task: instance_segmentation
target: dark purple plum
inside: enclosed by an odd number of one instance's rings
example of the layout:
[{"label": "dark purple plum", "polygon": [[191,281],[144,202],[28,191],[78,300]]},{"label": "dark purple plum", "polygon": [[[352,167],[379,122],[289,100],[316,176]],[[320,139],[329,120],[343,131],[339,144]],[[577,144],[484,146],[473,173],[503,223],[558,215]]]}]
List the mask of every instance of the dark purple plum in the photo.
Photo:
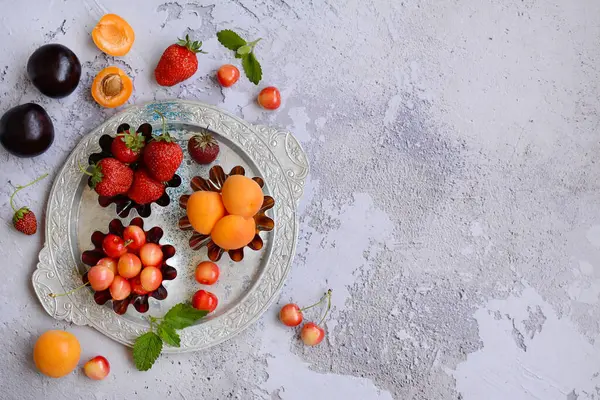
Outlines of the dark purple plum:
[{"label": "dark purple plum", "polygon": [[65,46],[58,44],[47,44],[37,49],[30,57],[27,64],[27,73],[36,88],[45,95],[54,98],[62,98],[68,96],[75,90],[79,83],[81,75],[81,65],[75,53]]},{"label": "dark purple plum", "polygon": [[33,157],[42,154],[52,145],[54,138],[54,127],[51,119],[42,106],[32,103],[22,104],[7,111],[0,120],[0,143],[11,153],[19,157]]}]

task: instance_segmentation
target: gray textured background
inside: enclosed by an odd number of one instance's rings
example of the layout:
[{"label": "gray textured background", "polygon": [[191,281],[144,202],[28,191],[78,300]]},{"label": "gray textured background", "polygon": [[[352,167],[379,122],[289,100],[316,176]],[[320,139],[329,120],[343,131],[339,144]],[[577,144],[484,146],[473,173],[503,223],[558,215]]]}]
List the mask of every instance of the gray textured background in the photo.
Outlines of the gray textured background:
[{"label": "gray textured background", "polygon": [[[600,348],[596,342],[600,329],[600,204],[599,121],[600,2],[593,0],[366,0],[362,1],[260,0],[178,2],[98,0],[74,1],[1,1],[0,25],[0,111],[31,100],[43,105],[54,119],[57,135],[54,146],[36,159],[17,159],[0,150],[2,277],[0,284],[0,399],[134,398],[215,399],[542,399],[600,399]],[[134,371],[128,350],[87,327],[73,327],[53,320],[41,309],[29,283],[44,236],[26,237],[12,230],[8,180],[22,184],[44,171],[54,175],[79,138],[115,112],[97,107],[88,92],[95,72],[111,64],[119,65],[134,78],[135,92],[130,102],[177,98],[196,99],[220,106],[249,121],[282,126],[294,132],[308,153],[312,168],[300,212],[301,230],[293,269],[278,305],[293,300],[306,305],[330,286],[334,291],[334,308],[326,341],[314,349],[299,345],[294,332],[276,323],[276,304],[256,324],[234,340],[204,352],[163,357],[149,373]],[[73,331],[82,342],[84,360],[100,352],[113,364],[109,379],[92,383],[79,371],[58,381],[45,378],[34,371],[30,352],[36,336],[51,327]],[[282,90],[283,106],[276,112],[263,112],[254,103],[256,89],[244,79],[230,89],[221,89],[213,78],[215,69],[232,58],[215,40],[216,30],[232,28],[252,38],[262,37],[257,52],[264,68],[264,85],[275,84]],[[72,96],[58,101],[42,97],[24,75],[27,57],[37,46],[50,42],[64,43],[78,54],[83,66],[82,84]],[[156,86],[152,72],[163,49],[186,32],[206,42],[197,75],[171,90]],[[117,60],[100,53],[90,40],[89,31],[104,12],[119,13],[131,23],[138,35],[131,54]],[[42,216],[52,179],[47,179],[16,199]]]}]

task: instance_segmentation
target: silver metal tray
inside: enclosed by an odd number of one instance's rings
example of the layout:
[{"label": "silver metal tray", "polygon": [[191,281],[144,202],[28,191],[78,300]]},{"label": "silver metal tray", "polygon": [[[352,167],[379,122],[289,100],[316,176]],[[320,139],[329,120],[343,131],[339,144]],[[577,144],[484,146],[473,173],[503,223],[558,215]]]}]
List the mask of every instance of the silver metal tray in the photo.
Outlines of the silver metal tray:
[{"label": "silver metal tray", "polygon": [[[219,305],[215,312],[195,325],[182,331],[180,348],[164,347],[165,352],[185,352],[199,350],[230,339],[258,319],[276,297],[292,264],[298,231],[296,210],[308,172],[307,158],[296,139],[288,132],[274,128],[252,125],[213,106],[196,102],[175,100],[133,106],[114,116],[82,139],[68,158],[55,180],[50,194],[46,216],[46,242],[39,255],[39,262],[32,278],[33,287],[45,310],[54,318],[93,327],[118,342],[132,347],[135,338],[148,329],[147,316],[161,317],[173,304],[190,300],[193,293],[202,288],[213,292],[219,297]],[[158,225],[165,231],[161,243],[175,245],[176,255],[168,262],[179,271],[176,280],[163,282],[169,296],[161,301],[150,299],[150,310],[142,315],[130,306],[124,315],[117,315],[108,304],[101,307],[95,303],[92,290],[86,288],[66,296],[52,298],[48,294],[65,292],[81,284],[81,275],[87,269],[81,261],[81,252],[93,248],[90,235],[95,231],[107,232],[109,222],[117,217],[114,203],[104,209],[98,204],[97,194],[87,186],[87,180],[78,167],[78,163],[86,164],[89,155],[100,151],[99,138],[105,134],[114,136],[119,125],[127,122],[133,129],[146,122],[152,124],[154,130],[160,130],[161,122],[156,109],[166,116],[169,131],[184,148],[185,158],[178,172],[183,182],[178,188],[166,188],[172,202],[164,208],[152,203],[152,214],[144,220],[145,230]],[[222,276],[216,284],[208,287],[197,284],[193,276],[195,267],[201,260],[207,260],[206,248],[194,252],[188,245],[190,233],[179,230],[177,223],[185,211],[178,206],[178,199],[182,194],[191,193],[189,182],[193,176],[207,177],[210,167],[219,164],[227,171],[237,165],[244,166],[247,176],[260,176],[266,181],[264,191],[275,198],[275,207],[267,213],[276,222],[274,231],[260,233],[266,245],[258,252],[247,250],[242,261],[236,264],[225,254],[218,263]],[[211,165],[201,166],[190,160],[186,150],[187,139],[201,128],[207,128],[214,132],[221,148],[218,159]],[[120,218],[125,225],[138,214],[133,209],[127,218]]]}]

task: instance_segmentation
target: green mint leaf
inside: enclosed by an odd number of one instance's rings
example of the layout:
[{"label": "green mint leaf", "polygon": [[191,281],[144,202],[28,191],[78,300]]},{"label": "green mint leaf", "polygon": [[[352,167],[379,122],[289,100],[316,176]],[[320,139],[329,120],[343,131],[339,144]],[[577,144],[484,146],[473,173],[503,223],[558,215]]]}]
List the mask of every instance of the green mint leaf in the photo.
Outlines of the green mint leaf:
[{"label": "green mint leaf", "polygon": [[243,45],[237,49],[236,54],[239,55],[243,56],[251,52],[252,50],[252,46],[248,45]]},{"label": "green mint leaf", "polygon": [[246,45],[247,42],[243,39],[236,33],[230,30],[223,30],[218,32],[217,33],[217,37],[220,43],[226,48],[231,50],[236,51],[242,46]]},{"label": "green mint leaf", "polygon": [[192,307],[190,304],[181,303],[172,307],[167,313],[164,317],[164,321],[168,323],[172,327],[175,329],[183,329],[190,326],[203,317],[207,315],[207,311],[203,310],[198,310]]},{"label": "green mint leaf", "polygon": [[141,371],[146,371],[150,369],[160,354],[162,350],[163,343],[160,337],[155,332],[147,332],[136,339],[133,348],[133,357],[136,368]]},{"label": "green mint leaf", "polygon": [[250,53],[242,58],[242,65],[245,73],[249,80],[257,86],[262,77],[262,70],[260,64],[254,55],[254,53]]},{"label": "green mint leaf", "polygon": [[175,330],[170,324],[163,321],[158,325],[157,332],[158,336],[167,344],[173,347],[180,347],[180,338],[178,334]]}]

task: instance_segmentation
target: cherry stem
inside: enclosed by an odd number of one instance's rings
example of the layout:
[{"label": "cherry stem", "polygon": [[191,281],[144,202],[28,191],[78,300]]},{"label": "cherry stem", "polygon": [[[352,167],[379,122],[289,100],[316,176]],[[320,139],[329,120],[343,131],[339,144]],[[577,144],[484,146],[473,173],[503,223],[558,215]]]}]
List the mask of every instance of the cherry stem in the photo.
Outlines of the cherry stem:
[{"label": "cherry stem", "polygon": [[16,186],[15,190],[10,197],[10,205],[14,212],[18,211],[15,207],[13,202],[14,198],[14,197],[19,191],[36,183],[48,176],[47,172],[33,181],[23,186],[19,185]]},{"label": "cherry stem", "polygon": [[124,242],[124,247],[126,247],[133,243],[133,239],[132,241],[131,239]]},{"label": "cherry stem", "polygon": [[318,325],[321,326],[325,320],[331,308],[331,295],[332,291],[333,290],[329,289],[326,294],[328,301],[328,303],[326,311]]},{"label": "cherry stem", "polygon": [[63,293],[59,294],[51,293],[48,295],[53,298],[59,297],[71,294],[80,289],[89,285],[89,282],[86,283],[70,291]]},{"label": "cherry stem", "polygon": [[302,312],[309,309],[314,307],[322,303],[324,299],[329,295],[327,294],[331,291],[327,291],[319,300],[319,301],[311,305],[300,309],[299,311]]},{"label": "cherry stem", "polygon": [[78,166],[81,172],[84,174],[89,176],[93,176],[93,174],[87,171],[87,167],[85,167],[80,163],[78,161]]}]

